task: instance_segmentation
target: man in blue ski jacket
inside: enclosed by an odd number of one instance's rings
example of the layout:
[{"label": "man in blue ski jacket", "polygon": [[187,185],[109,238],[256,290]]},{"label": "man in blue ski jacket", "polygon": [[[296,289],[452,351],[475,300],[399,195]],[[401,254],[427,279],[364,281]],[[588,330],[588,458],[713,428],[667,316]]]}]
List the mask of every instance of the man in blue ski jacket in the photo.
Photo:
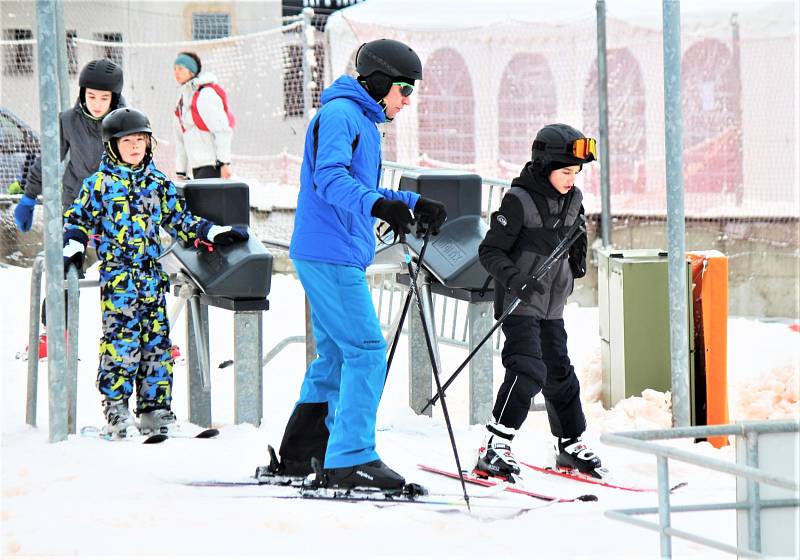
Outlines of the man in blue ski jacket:
[{"label": "man in blue ski jacket", "polygon": [[306,372],[299,399],[286,427],[280,450],[280,474],[302,476],[312,473],[311,459],[315,457],[324,464],[324,476],[318,483],[339,488],[367,486],[390,490],[402,488],[405,479],[381,462],[375,447],[375,421],[386,377],[386,347],[364,272],[375,255],[375,218],[381,219],[391,227],[396,236],[410,232],[410,225],[420,220],[435,233],[446,219],[445,205],[410,192],[395,191],[378,187],[381,164],[381,136],[376,124],[392,120],[409,102],[416,80],[422,79],[422,65],[416,53],[403,43],[385,38],[362,45],[356,56],[357,78],[342,75],[321,95],[322,107],[307,129],[300,188],[290,255],[311,307],[313,329],[318,355]]}]

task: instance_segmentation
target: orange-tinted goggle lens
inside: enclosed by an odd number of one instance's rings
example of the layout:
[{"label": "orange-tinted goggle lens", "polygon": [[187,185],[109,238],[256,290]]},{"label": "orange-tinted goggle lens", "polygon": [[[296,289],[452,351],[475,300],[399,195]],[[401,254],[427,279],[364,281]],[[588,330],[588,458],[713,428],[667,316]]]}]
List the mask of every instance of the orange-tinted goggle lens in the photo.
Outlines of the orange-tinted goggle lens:
[{"label": "orange-tinted goggle lens", "polygon": [[597,158],[596,139],[592,138],[582,138],[574,141],[572,145],[572,153],[575,157],[586,160],[591,155],[595,161]]}]

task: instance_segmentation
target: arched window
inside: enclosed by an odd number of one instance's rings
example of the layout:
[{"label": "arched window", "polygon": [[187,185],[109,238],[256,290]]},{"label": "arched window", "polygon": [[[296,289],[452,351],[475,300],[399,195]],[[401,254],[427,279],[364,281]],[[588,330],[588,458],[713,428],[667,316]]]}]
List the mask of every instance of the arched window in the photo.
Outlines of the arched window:
[{"label": "arched window", "polygon": [[740,92],[737,64],[729,48],[716,39],[704,39],[691,46],[685,53],[682,60],[682,97],[684,156],[684,179],[687,192],[741,193],[742,183],[742,158]]},{"label": "arched window", "polygon": [[420,152],[435,160],[451,163],[470,164],[475,162],[474,115],[474,104],[473,89],[468,68],[460,54],[448,47],[434,52],[424,64],[424,78],[419,84],[418,110],[419,126],[419,148]]},{"label": "arched window", "polygon": [[498,101],[498,135],[499,147],[498,156],[500,160],[513,166],[517,171],[531,156],[531,147],[537,131],[544,126],[554,122],[557,108],[553,75],[545,58],[539,54],[521,53],[513,57],[503,72]]},{"label": "arched window", "polygon": [[[609,50],[607,58],[608,88],[610,185],[612,194],[627,194],[644,192],[646,185],[646,151],[647,147],[645,110],[646,106],[644,85],[639,63],[627,48]],[[599,134],[597,65],[594,64],[585,91],[583,108],[584,122],[584,134],[595,137]],[[583,187],[588,191],[599,194],[599,166],[593,165],[588,167]]]}]

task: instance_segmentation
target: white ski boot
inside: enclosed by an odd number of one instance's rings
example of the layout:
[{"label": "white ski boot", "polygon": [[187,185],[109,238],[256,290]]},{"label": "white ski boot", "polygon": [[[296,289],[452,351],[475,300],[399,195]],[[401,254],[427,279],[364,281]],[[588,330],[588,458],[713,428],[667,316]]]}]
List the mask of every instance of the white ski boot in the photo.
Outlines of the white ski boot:
[{"label": "white ski boot", "polygon": [[136,435],[138,434],[133,416],[129,410],[127,401],[123,400],[113,401],[106,400],[104,403],[104,413],[107,423],[102,432],[111,437],[120,439]]},{"label": "white ski boot", "polygon": [[175,429],[176,417],[170,409],[155,409],[139,414],[139,430],[144,435],[161,434],[168,435]]}]

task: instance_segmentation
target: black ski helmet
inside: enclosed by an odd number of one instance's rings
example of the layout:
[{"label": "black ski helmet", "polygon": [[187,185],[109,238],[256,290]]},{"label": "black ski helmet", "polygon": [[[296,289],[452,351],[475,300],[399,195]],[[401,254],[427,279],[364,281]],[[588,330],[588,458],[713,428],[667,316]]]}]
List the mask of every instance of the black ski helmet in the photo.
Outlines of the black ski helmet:
[{"label": "black ski helmet", "polygon": [[123,72],[121,67],[112,61],[107,59],[100,59],[91,61],[84,66],[79,75],[79,87],[83,89],[87,88],[120,94],[123,87]]},{"label": "black ski helmet", "polygon": [[143,132],[152,135],[149,119],[144,113],[136,109],[128,107],[124,107],[112,111],[102,119],[102,134],[103,142],[107,143],[116,138],[139,132]]},{"label": "black ski helmet", "polygon": [[361,45],[356,54],[355,66],[357,72],[365,84],[370,95],[377,101],[385,97],[391,87],[393,81],[404,81],[413,85],[415,81],[422,79],[422,64],[417,54],[407,45],[399,41],[388,39],[378,39]]},{"label": "black ski helmet", "polygon": [[581,165],[595,160],[594,156],[590,153],[586,159],[575,156],[572,151],[573,141],[585,138],[582,132],[566,124],[557,123],[545,126],[538,132],[532,146],[532,163],[546,172],[550,171],[554,162],[571,165]]},{"label": "black ski helmet", "polygon": [[142,112],[134,108],[124,107],[112,111],[103,118],[101,126],[102,130],[102,137],[106,151],[114,163],[122,163],[117,146],[117,139],[127,135],[137,133],[145,133],[149,135],[150,139],[148,143],[146,155],[141,164],[146,166],[152,159],[155,148],[155,142],[152,136],[152,131],[148,117]]}]

